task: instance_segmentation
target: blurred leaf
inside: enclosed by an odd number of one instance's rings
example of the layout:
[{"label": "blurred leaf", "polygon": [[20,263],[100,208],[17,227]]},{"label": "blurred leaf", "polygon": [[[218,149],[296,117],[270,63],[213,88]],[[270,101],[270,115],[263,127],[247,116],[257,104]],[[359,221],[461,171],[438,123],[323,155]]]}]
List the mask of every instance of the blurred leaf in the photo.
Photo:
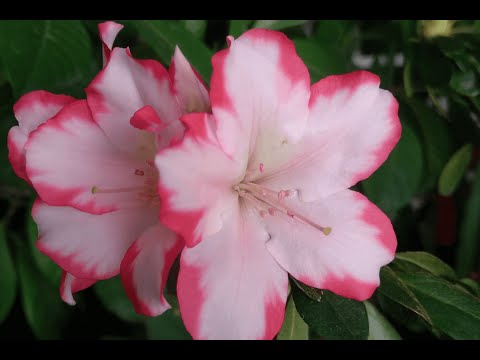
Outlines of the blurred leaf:
[{"label": "blurred leaf", "polygon": [[369,327],[369,333],[368,340],[401,340],[400,336],[393,326],[388,321],[380,312],[370,302],[366,301],[364,303],[367,311]]},{"label": "blurred leaf", "polygon": [[283,324],[281,329],[276,339],[279,340],[309,340],[309,330],[308,326],[301,317],[296,309],[295,304],[292,297],[290,297],[287,304],[285,312],[285,316]]},{"label": "blurred leaf", "polygon": [[466,171],[471,159],[472,148],[472,144],[467,144],[454,153],[443,169],[440,175],[438,186],[438,190],[440,194],[444,196],[448,196],[452,194],[458,186]]},{"label": "blurred leaf", "polygon": [[66,304],[62,302],[59,293],[58,287],[52,287],[36,266],[32,258],[28,247],[21,243],[20,239],[16,239],[18,244],[17,249],[16,263],[20,282],[21,296],[22,304],[26,319],[36,337],[40,339],[61,339],[65,327],[71,312]]},{"label": "blurred leaf", "polygon": [[181,318],[178,306],[178,301],[173,296],[169,296],[167,299],[172,308],[159,316],[146,318],[146,327],[148,340],[191,340],[191,337],[185,328]]},{"label": "blurred leaf", "polygon": [[330,51],[329,47],[324,47],[311,40],[301,38],[293,39],[297,52],[308,68],[310,73],[312,83],[316,82],[322,78],[330,75],[343,73],[346,69],[346,64],[343,58],[338,53]]},{"label": "blurred leaf", "polygon": [[105,306],[106,309],[124,321],[133,322],[141,322],[145,320],[145,316],[136,313],[132,304],[128,298],[123,287],[120,277],[118,276],[107,280],[97,282],[94,286],[94,290],[101,303]]},{"label": "blurred leaf", "polygon": [[255,28],[263,28],[275,30],[283,30],[283,29],[299,25],[303,25],[306,21],[307,20],[256,20],[253,25],[252,27]]},{"label": "blurred leaf", "polygon": [[403,74],[403,80],[405,92],[408,97],[412,97],[413,96],[415,91],[412,79],[412,69],[411,62],[407,61],[404,67]]},{"label": "blurred leaf", "polygon": [[36,89],[43,89],[53,92],[67,92],[72,95],[80,97],[83,93],[83,89],[91,79],[96,66],[93,56],[90,39],[82,23],[76,20],[42,20],[28,21],[13,20],[0,22],[0,55],[6,77],[12,86],[15,98],[29,91]]},{"label": "blurred leaf", "polygon": [[384,266],[380,272],[380,285],[377,291],[389,299],[412,311],[424,319],[427,323],[432,324],[431,320],[428,314],[422,305],[413,293],[404,282],[389,266]]},{"label": "blurred leaf", "polygon": [[0,325],[8,315],[14,303],[16,296],[16,276],[13,261],[8,247],[6,229],[4,223],[0,221]]},{"label": "blurred leaf", "polygon": [[204,38],[207,26],[207,20],[181,20],[187,30],[191,32],[195,37],[201,40]]},{"label": "blurred leaf", "polygon": [[307,324],[323,338],[328,339],[343,339],[360,340],[367,339],[368,335],[368,319],[366,309],[363,303],[336,295],[329,291],[323,290],[323,296],[317,301],[312,299],[296,286],[292,286],[292,292],[293,298],[297,309],[300,315]]},{"label": "blurred leaf", "polygon": [[410,127],[403,123],[402,126],[402,134],[399,142],[393,150],[383,165],[372,175],[367,179],[362,182],[363,189],[368,198],[388,214],[392,214],[397,210],[406,205],[417,192],[421,183],[423,172],[422,148],[417,137]]},{"label": "blurred leaf", "polygon": [[33,260],[38,268],[45,278],[53,286],[59,286],[62,274],[61,268],[53,262],[50,258],[39,251],[35,244],[37,240],[38,236],[37,230],[37,226],[32,217],[30,213],[27,213],[27,219],[26,217],[27,227],[27,234],[29,242],[31,246],[31,251]]},{"label": "blurred leaf", "polygon": [[447,87],[451,77],[453,65],[449,59],[443,55],[441,51],[436,46],[429,42],[424,41],[410,42],[411,52],[412,79],[415,79],[419,84],[414,88],[422,86],[443,87]]},{"label": "blurred leaf", "polygon": [[480,339],[480,300],[459,289],[452,284],[440,278],[425,274],[401,274],[401,278],[409,287],[427,311],[435,327],[455,339]]},{"label": "blurred leaf", "polygon": [[208,82],[212,71],[210,62],[213,54],[211,50],[205,46],[203,42],[198,39],[189,31],[184,28],[178,23],[172,20],[138,20],[131,23],[135,25],[143,39],[155,52],[164,64],[169,65],[176,45],[178,45],[182,52],[189,61],[200,74],[204,80]]},{"label": "blurred leaf", "polygon": [[464,278],[460,280],[460,282],[461,284],[468,288],[469,291],[474,295],[478,297],[480,297],[480,284],[476,281],[470,278]]},{"label": "blurred leaf", "polygon": [[471,69],[467,71],[455,71],[450,80],[450,85],[454,90],[463,95],[467,96],[472,97],[476,96],[480,94],[479,84],[477,82],[477,74]]},{"label": "blurred leaf", "polygon": [[230,20],[229,31],[229,35],[233,36],[235,38],[239,36],[248,29],[250,25],[255,20]]},{"label": "blurred leaf", "polygon": [[480,248],[479,244],[480,234],[480,164],[476,168],[475,178],[469,198],[467,200],[465,205],[463,218],[460,225],[460,231],[456,255],[455,268],[459,276],[463,277],[469,274],[474,268],[475,264],[478,260]]},{"label": "blurred leaf", "polygon": [[447,264],[438,258],[427,252],[419,252],[400,252],[396,254],[396,259],[410,263],[415,265],[429,272],[434,275],[454,280],[456,277],[454,270]]}]

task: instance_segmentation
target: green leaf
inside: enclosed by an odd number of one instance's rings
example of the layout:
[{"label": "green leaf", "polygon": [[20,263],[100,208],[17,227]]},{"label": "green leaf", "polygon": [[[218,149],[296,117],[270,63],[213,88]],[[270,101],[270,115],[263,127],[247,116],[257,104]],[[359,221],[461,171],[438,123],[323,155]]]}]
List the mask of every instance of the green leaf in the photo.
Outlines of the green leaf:
[{"label": "green leaf", "polygon": [[301,38],[293,39],[298,54],[308,68],[310,73],[312,83],[317,81],[326,76],[345,72],[346,68],[346,63],[343,58],[338,52],[334,51],[328,46],[322,46],[312,40],[309,40]]},{"label": "green leaf", "polygon": [[27,222],[27,234],[33,259],[33,260],[40,271],[45,278],[51,285],[56,287],[59,286],[62,274],[61,268],[56,264],[47,256],[40,252],[36,246],[36,242],[38,237],[37,226],[29,212],[27,215],[26,224]]},{"label": "green leaf", "polygon": [[203,39],[204,38],[207,26],[207,20],[181,20],[187,30],[191,32],[195,37],[199,39]]},{"label": "green leaf", "polygon": [[291,27],[302,25],[307,21],[305,20],[256,20],[253,25],[252,27],[257,28],[263,28],[275,30],[282,30]]},{"label": "green leaf", "polygon": [[356,301],[339,296],[329,291],[323,290],[323,296],[317,301],[307,296],[302,290],[293,285],[292,290],[293,299],[300,315],[307,324],[315,331],[325,339],[343,339],[360,340],[367,339],[368,335],[368,318],[365,306],[362,302]]},{"label": "green leaf", "polygon": [[480,284],[476,281],[470,278],[464,278],[460,280],[460,283],[465,287],[474,295],[478,297],[480,297]]},{"label": "green leaf", "polygon": [[444,196],[448,196],[452,194],[458,186],[466,171],[471,159],[472,149],[472,144],[466,144],[456,151],[447,163],[443,169],[439,179],[438,188],[439,193]]},{"label": "green leaf", "polygon": [[132,22],[138,30],[143,39],[152,49],[158,56],[163,63],[169,65],[176,45],[178,45],[182,52],[189,61],[200,74],[205,81],[209,81],[212,69],[210,61],[213,54],[211,50],[205,46],[203,42],[194,36],[191,32],[187,30],[177,22],[170,20],[141,20]]},{"label": "green leaf", "polygon": [[476,168],[475,178],[470,195],[465,205],[463,218],[460,225],[460,231],[456,255],[455,268],[459,276],[466,276],[473,270],[479,255],[480,247],[480,241],[479,243],[480,234],[480,164]]},{"label": "green leaf", "polygon": [[14,303],[16,296],[16,276],[14,266],[7,243],[7,238],[6,229],[4,223],[0,221],[0,325],[8,315]]},{"label": "green leaf", "polygon": [[20,282],[21,298],[24,313],[27,321],[36,337],[40,339],[58,339],[62,338],[63,331],[67,323],[71,311],[66,304],[62,302],[59,294],[58,285],[55,287],[50,284],[35,265],[32,258],[28,247],[23,244],[18,240],[16,263]]},{"label": "green leaf", "polygon": [[408,97],[412,97],[413,96],[415,91],[414,88],[412,78],[412,69],[411,62],[407,61],[404,67],[403,74],[403,79],[405,92]]},{"label": "green leaf", "polygon": [[283,324],[281,330],[277,336],[277,340],[308,340],[309,336],[309,329],[307,324],[303,320],[296,309],[295,304],[291,296],[286,307],[285,315]]},{"label": "green leaf", "polygon": [[167,299],[172,308],[168,310],[160,316],[146,318],[146,327],[148,340],[191,340],[191,337],[185,328],[181,318],[177,300],[172,296],[168,296]]},{"label": "green leaf", "polygon": [[453,269],[447,264],[438,258],[429,253],[420,251],[418,252],[400,252],[396,254],[396,259],[410,263],[415,265],[422,269],[426,270],[434,275],[442,277],[453,280],[456,279],[456,275]]},{"label": "green leaf", "polygon": [[0,55],[5,75],[13,89],[15,98],[29,91],[36,89],[43,89],[53,92],[67,92],[75,96],[81,96],[97,67],[93,53],[90,39],[82,22],[75,20],[25,20],[0,21]]},{"label": "green leaf", "polygon": [[408,204],[412,197],[418,190],[421,183],[423,172],[423,163],[422,150],[419,139],[410,127],[403,123],[402,126],[402,134],[399,142],[383,165],[372,175],[366,180],[362,182],[363,189],[368,198],[388,214],[393,214],[395,211]]},{"label": "green leaf", "polygon": [[254,20],[230,20],[229,29],[229,35],[233,36],[235,38],[239,36],[244,32],[247,31]]},{"label": "green leaf", "polygon": [[454,72],[450,80],[450,86],[456,91],[461,94],[466,96],[473,97],[479,95],[480,93],[477,75],[473,69],[470,69],[466,71],[458,71]]},{"label": "green leaf", "polygon": [[369,302],[365,301],[364,303],[367,311],[369,327],[369,333],[368,340],[401,340],[400,336],[393,326],[391,324],[381,313],[378,309]]},{"label": "green leaf", "polygon": [[432,321],[434,327],[445,333],[455,339],[480,339],[480,299],[478,299],[445,280],[426,274],[400,274],[401,278],[409,287],[427,311]]},{"label": "green leaf", "polygon": [[380,285],[378,289],[379,293],[394,302],[399,304],[415,313],[425,320],[428,324],[432,323],[429,315],[413,293],[399,276],[388,266],[384,266],[380,272]]}]

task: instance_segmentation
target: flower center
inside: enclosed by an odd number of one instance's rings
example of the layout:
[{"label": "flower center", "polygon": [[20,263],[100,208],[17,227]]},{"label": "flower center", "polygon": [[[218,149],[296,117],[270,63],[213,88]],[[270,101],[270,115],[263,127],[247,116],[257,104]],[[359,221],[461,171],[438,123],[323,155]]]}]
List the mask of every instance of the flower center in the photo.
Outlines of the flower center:
[{"label": "flower center", "polygon": [[249,201],[254,205],[259,214],[262,218],[269,215],[274,217],[277,213],[281,213],[310,226],[320,231],[325,235],[329,235],[331,232],[331,227],[322,226],[309,219],[298,212],[294,210],[285,203],[284,199],[295,194],[296,190],[285,190],[275,191],[254,183],[246,181],[243,181],[233,187],[233,188],[240,196]]},{"label": "flower center", "polygon": [[91,193],[95,195],[123,193],[130,193],[134,194],[136,200],[144,206],[150,206],[154,207],[159,205],[159,199],[157,191],[157,184],[158,174],[153,162],[153,161],[149,160],[145,161],[146,167],[142,169],[133,169],[133,173],[137,176],[143,178],[141,185],[132,187],[116,188],[107,188],[96,186],[91,187]]}]

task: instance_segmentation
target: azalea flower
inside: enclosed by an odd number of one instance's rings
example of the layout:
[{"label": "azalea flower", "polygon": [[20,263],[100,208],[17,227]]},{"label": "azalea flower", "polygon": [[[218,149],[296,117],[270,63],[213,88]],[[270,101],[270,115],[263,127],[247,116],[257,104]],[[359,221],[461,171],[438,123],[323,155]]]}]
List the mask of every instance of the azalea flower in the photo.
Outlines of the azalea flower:
[{"label": "azalea flower", "polygon": [[288,274],[310,286],[330,290],[342,296],[358,300],[368,299],[379,284],[379,269],[394,258],[396,239],[391,223],[385,214],[360,193],[347,189],[371,174],[385,161],[401,135],[397,101],[389,92],[379,88],[380,79],[375,75],[364,71],[326,77],[312,86],[307,69],[296,53],[293,43],[279,32],[254,28],[236,39],[228,36],[229,48],[214,54],[210,96],[213,114],[199,113],[183,115],[182,119],[188,129],[181,141],[157,154],[155,163],[159,171],[159,187],[162,222],[184,238],[188,247],[182,251],[177,290],[182,317],[189,332],[197,339],[272,339],[279,330],[283,321],[288,285]]},{"label": "azalea flower", "polygon": [[60,288],[62,299],[71,304],[75,303],[72,294],[89,286],[99,280],[110,278],[120,273],[126,290],[137,312],[147,315],[158,315],[170,307],[162,295],[170,267],[183,246],[183,241],[158,221],[159,202],[156,189],[158,173],[153,164],[154,156],[157,151],[183,135],[184,127],[177,119],[187,111],[205,111],[209,109],[208,93],[200,79],[177,47],[169,72],[155,60],[135,60],[128,49],[113,47],[113,41],[123,25],[107,22],[99,25],[103,46],[104,68],[94,79],[86,90],[88,100],[77,100],[67,96],[38,91],[24,95],[14,107],[19,126],[11,129],[9,137],[10,160],[17,174],[31,183],[39,195],[33,206],[32,215],[39,228],[37,247],[59,265],[64,271]]}]

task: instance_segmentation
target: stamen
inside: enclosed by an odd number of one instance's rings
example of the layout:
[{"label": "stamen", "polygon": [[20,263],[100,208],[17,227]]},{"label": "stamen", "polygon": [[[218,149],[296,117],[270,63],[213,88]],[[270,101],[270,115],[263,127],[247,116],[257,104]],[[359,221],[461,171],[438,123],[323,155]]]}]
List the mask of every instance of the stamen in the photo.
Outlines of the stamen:
[{"label": "stamen", "polygon": [[100,193],[98,194],[105,193],[103,194],[110,193],[120,193],[137,191],[143,189],[143,187],[134,187],[120,188],[106,189],[102,189],[96,186],[93,186],[91,189],[91,193],[94,194]]}]

